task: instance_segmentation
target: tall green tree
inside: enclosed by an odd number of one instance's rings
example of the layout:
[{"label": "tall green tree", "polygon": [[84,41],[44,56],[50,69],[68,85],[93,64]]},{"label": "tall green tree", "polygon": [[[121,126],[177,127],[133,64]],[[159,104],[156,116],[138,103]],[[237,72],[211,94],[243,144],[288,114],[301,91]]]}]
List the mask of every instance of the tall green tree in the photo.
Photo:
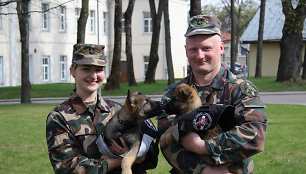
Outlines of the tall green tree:
[{"label": "tall green tree", "polygon": [[120,69],[121,49],[122,37],[121,39],[122,33],[122,21],[121,23],[122,17],[122,0],[115,0],[115,13],[114,30],[115,34],[114,39],[114,47],[113,58],[112,63],[110,76],[108,77],[107,82],[104,88],[104,90],[108,90],[106,91],[118,89],[120,88]]},{"label": "tall green tree", "polygon": [[17,4],[16,9],[17,9],[19,25],[21,45],[21,72],[22,76],[21,81],[21,103],[31,103],[31,97],[30,99],[31,89],[31,85],[29,77],[29,9],[28,11],[29,7],[30,0],[17,0]]},{"label": "tall green tree", "polygon": [[283,33],[280,44],[280,56],[276,81],[280,82],[287,81],[295,81],[299,75],[298,72],[300,72],[299,68],[301,67],[302,63],[303,36],[302,35],[304,24],[306,13],[306,0],[293,1],[297,3],[295,9],[293,6],[291,0],[282,0],[282,9],[285,16],[285,21],[282,32]]},{"label": "tall green tree", "polygon": [[168,6],[169,0],[163,0],[165,1],[164,10],[164,18],[165,32],[165,36],[166,54],[167,67],[168,79],[168,85],[169,85],[175,82],[174,75],[173,64],[172,60],[171,45],[171,40],[170,25],[169,12],[169,8]]},{"label": "tall green tree", "polygon": [[125,28],[126,42],[125,53],[126,51],[127,65],[126,63],[127,69],[128,85],[131,86],[136,86],[137,84],[136,80],[135,79],[133,62],[132,45],[132,29],[131,27],[133,10],[134,8],[135,0],[129,0],[128,6],[125,13],[124,12],[125,24]]},{"label": "tall green tree", "polygon": [[261,0],[260,11],[260,20],[258,34],[257,50],[256,65],[255,77],[258,78],[262,77],[262,54],[263,40],[264,26],[265,8],[266,4],[266,0]]},{"label": "tall green tree", "polygon": [[164,0],[159,0],[157,13],[156,14],[155,1],[153,0],[149,0],[150,10],[151,17],[153,22],[153,29],[152,33],[151,44],[149,60],[148,68],[146,73],[145,82],[143,83],[153,83],[157,82],[155,80],[156,69],[159,59],[158,53],[159,45],[160,32],[161,24],[161,20],[164,7],[163,8],[164,2],[163,4]]},{"label": "tall green tree", "polygon": [[190,9],[189,13],[190,17],[198,15],[202,13],[202,11],[201,0],[190,0]]},{"label": "tall green tree", "polygon": [[89,0],[82,0],[82,6],[79,19],[78,18],[77,33],[77,42],[78,44],[83,43],[85,43],[85,37],[86,25],[88,17],[89,9]]}]

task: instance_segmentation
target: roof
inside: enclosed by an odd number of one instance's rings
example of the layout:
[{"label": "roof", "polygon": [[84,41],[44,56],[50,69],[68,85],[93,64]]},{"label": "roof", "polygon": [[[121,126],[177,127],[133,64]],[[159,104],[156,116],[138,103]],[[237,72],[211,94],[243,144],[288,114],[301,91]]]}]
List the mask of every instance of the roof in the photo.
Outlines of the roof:
[{"label": "roof", "polygon": [[[282,11],[282,7],[281,0],[267,0],[266,3],[264,27],[263,41],[266,42],[278,42],[281,40],[282,36],[282,31],[285,19],[285,16]],[[260,17],[260,8],[259,8],[247,27],[242,36],[240,40],[244,43],[248,43],[257,42],[258,38],[259,21]],[[304,22],[303,34],[303,38],[305,38],[306,40],[306,19]]]}]

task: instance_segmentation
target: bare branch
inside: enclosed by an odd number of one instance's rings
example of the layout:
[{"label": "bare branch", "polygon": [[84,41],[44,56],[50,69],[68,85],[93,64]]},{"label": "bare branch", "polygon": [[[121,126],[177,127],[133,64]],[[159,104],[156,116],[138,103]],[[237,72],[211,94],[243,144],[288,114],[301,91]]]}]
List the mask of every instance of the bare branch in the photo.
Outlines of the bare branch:
[{"label": "bare branch", "polygon": [[7,0],[9,1],[1,2],[0,1],[0,6],[5,6],[11,3],[17,2],[17,0]]},{"label": "bare branch", "polygon": [[[44,13],[52,10],[62,6],[75,0],[69,0],[67,1],[62,3],[56,6],[50,8],[43,11],[30,11],[27,13]],[[15,15],[19,13],[17,13],[0,13],[0,15]],[[9,2],[8,4],[13,2],[17,2],[17,0],[11,0],[9,1],[3,2],[1,3],[5,3]]]}]

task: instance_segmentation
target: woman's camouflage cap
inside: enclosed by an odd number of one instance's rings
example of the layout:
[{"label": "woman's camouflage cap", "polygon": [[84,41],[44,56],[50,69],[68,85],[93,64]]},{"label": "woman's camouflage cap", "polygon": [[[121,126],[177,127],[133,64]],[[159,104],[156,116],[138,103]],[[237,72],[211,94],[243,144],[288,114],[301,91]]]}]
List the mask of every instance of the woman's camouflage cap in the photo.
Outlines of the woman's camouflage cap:
[{"label": "woman's camouflage cap", "polygon": [[74,47],[73,51],[73,55],[72,62],[78,65],[89,65],[102,66],[106,66],[106,58],[104,54],[104,50],[105,46],[103,45],[85,44],[75,44]]},{"label": "woman's camouflage cap", "polygon": [[193,17],[189,19],[188,25],[189,25],[187,30],[184,36],[187,37],[194,35],[205,34],[217,34],[221,36],[220,27],[221,27],[221,23],[218,18],[214,16],[202,15],[196,15],[198,16],[193,16]]}]

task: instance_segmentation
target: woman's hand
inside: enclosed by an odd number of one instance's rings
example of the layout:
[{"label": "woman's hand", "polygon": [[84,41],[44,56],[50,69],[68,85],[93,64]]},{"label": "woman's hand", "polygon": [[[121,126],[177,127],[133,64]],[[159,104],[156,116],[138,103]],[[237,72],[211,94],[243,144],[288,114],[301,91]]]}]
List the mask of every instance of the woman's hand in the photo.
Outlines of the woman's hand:
[{"label": "woman's hand", "polygon": [[200,174],[232,174],[234,173],[230,173],[228,169],[228,166],[232,165],[232,163],[227,163],[229,164],[225,164],[213,167],[209,166],[205,168],[203,172]]},{"label": "woman's hand", "polygon": [[116,142],[116,141],[112,139],[111,142],[111,144],[109,148],[115,153],[118,155],[121,155],[126,153],[129,149],[124,140],[121,136],[120,138],[119,138],[123,146],[123,147]]}]

